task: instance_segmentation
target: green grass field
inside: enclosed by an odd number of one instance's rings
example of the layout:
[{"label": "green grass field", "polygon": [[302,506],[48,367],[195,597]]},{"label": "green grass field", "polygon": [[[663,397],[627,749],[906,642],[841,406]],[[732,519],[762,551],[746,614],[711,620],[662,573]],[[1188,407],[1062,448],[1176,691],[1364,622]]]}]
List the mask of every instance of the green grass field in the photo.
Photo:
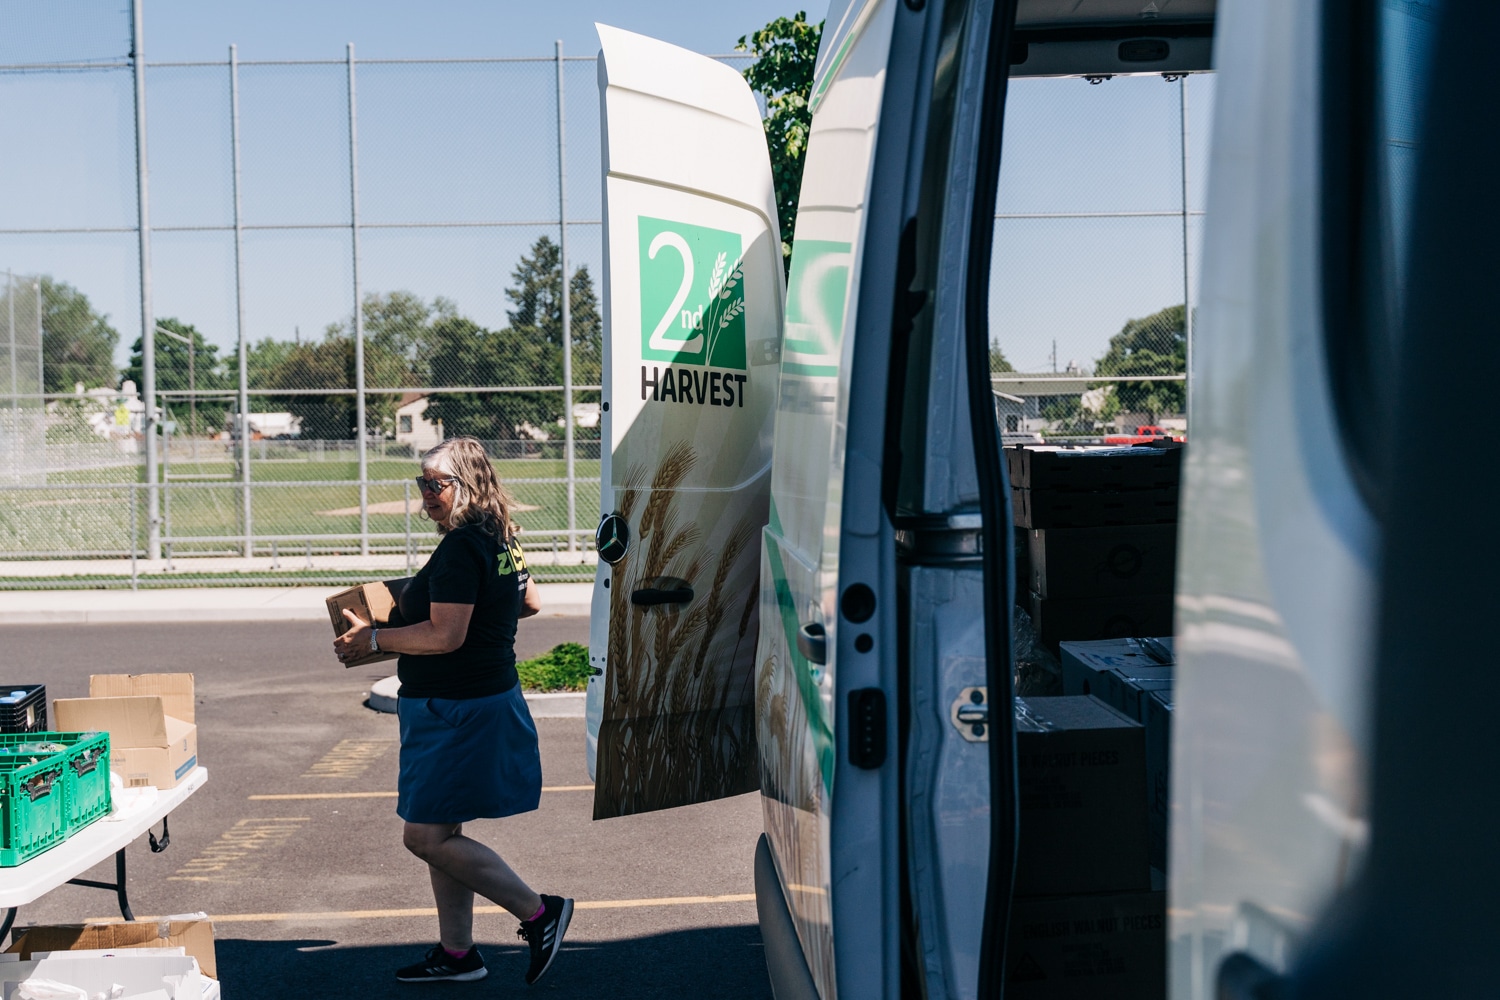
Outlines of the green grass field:
[{"label": "green grass field", "polygon": [[[47,490],[0,490],[0,558],[35,553],[63,556],[128,551],[133,528],[138,548],[145,535],[143,490],[91,485],[143,481],[139,467],[127,466],[50,475]],[[257,538],[283,537],[286,546],[311,538],[318,553],[346,552],[354,540],[319,536],[356,536],[359,530],[358,463],[340,458],[336,461],[274,460],[252,463],[252,516]],[[234,541],[241,533],[241,488],[233,483],[234,467],[228,463],[173,461],[163,491],[164,535],[174,540],[175,554],[235,554]],[[497,471],[521,507],[513,518],[523,528],[523,545],[548,548],[551,543],[540,532],[567,528],[565,466],[561,460],[521,459],[496,462]],[[370,529],[373,534],[403,535],[430,536],[433,528],[416,512],[403,514],[403,500],[416,501],[415,470],[412,460],[370,461],[369,479],[392,481],[369,486]],[[576,523],[587,528],[594,522],[599,500],[599,461],[577,462]],[[405,541],[399,537],[376,543],[398,552]]]}]

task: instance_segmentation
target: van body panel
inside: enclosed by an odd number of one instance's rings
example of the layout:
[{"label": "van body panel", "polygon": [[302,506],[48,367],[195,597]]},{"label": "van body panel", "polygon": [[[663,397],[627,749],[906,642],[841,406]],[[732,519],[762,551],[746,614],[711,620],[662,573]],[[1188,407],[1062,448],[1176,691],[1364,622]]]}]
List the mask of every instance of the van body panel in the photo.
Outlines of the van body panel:
[{"label": "van body panel", "polygon": [[599,25],[605,231],[603,434],[608,444],[600,515],[615,515],[630,538],[623,558],[598,570],[590,638],[602,637],[606,660],[591,687],[596,819],[682,805],[756,789],[753,677],[758,605],[759,539],[768,513],[771,435],[777,377],[774,361],[782,325],[782,266],[769,159],[757,106],[743,78],[721,63],[643,36]]},{"label": "van body panel", "polygon": [[[881,773],[868,777],[848,767],[839,726],[843,705],[836,603],[844,497],[845,437],[866,225],[866,206],[875,159],[893,25],[899,3],[885,0],[863,6],[843,35],[825,36],[820,65],[831,42],[841,51],[822,81],[809,137],[790,272],[773,456],[771,520],[765,532],[757,711],[767,841],[814,981],[823,997],[887,995],[897,961],[894,952],[894,810]],[[821,630],[827,651],[824,663],[813,663],[798,650],[797,632],[808,625]],[[836,946],[831,928],[838,912],[853,904],[861,918],[845,920]],[[838,801],[839,819],[831,820],[833,802]]]},{"label": "van body panel", "polygon": [[975,997],[983,942],[983,920],[989,864],[988,822],[991,808],[988,743],[967,739],[953,720],[954,705],[970,701],[966,693],[986,687],[986,655],[983,617],[975,612],[983,606],[983,577],[978,566],[958,569],[914,568],[910,574],[911,641],[910,728],[905,776],[913,901],[920,928],[920,956],[930,996]]},{"label": "van body panel", "polygon": [[1366,838],[1365,770],[1375,525],[1358,492],[1338,436],[1322,339],[1319,179],[1319,4],[1224,0],[1215,50],[1219,71],[1200,307],[1194,335],[1188,447],[1182,499],[1177,594],[1178,669],[1175,714],[1170,860],[1172,998],[1213,998],[1220,960],[1230,951],[1246,951],[1273,969],[1284,969],[1330,896],[1355,874]]}]

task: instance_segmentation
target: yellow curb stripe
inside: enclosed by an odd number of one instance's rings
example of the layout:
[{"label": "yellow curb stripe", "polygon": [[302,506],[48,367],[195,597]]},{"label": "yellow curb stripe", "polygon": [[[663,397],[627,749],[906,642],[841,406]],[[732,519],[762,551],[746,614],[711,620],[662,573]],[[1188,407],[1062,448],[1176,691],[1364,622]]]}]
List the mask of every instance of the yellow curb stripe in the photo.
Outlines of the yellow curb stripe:
[{"label": "yellow curb stripe", "polygon": [[[224,914],[210,915],[208,919],[215,923],[237,923],[299,921],[308,922],[419,917],[436,917],[437,908],[402,908],[339,911]],[[753,893],[710,896],[663,897],[622,900],[575,901],[575,910],[600,910],[752,902],[756,899]],[[491,905],[475,905],[475,914],[507,914],[502,907]],[[88,923],[123,923],[122,917],[86,918]],[[135,919],[142,922],[158,921],[165,918],[157,916],[142,916]]]},{"label": "yellow curb stripe", "polygon": [[[310,800],[384,798],[396,798],[398,793],[394,791],[373,791],[369,792],[305,793],[261,794],[247,796],[249,801],[275,801]],[[565,786],[544,786],[542,792],[576,792],[593,790],[594,785],[569,785]]]}]

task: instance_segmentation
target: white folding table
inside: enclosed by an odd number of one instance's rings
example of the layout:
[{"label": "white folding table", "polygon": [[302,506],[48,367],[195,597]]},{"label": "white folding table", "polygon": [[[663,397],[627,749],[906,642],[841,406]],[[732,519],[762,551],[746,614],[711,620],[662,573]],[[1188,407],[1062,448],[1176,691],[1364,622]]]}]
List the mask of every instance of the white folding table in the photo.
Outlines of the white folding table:
[{"label": "white folding table", "polygon": [[[201,766],[194,769],[175,787],[163,791],[152,787],[115,791],[112,812],[51,849],[15,867],[0,868],[0,907],[8,910],[0,925],[0,943],[13,926],[18,908],[67,883],[115,891],[123,919],[133,920],[126,891],[126,847],[145,832],[153,854],[165,850],[170,842],[167,816],[208,781],[208,771]],[[109,883],[77,877],[83,872],[108,858],[113,853],[116,859],[116,882]],[[164,825],[160,841],[150,830],[158,821]]]}]

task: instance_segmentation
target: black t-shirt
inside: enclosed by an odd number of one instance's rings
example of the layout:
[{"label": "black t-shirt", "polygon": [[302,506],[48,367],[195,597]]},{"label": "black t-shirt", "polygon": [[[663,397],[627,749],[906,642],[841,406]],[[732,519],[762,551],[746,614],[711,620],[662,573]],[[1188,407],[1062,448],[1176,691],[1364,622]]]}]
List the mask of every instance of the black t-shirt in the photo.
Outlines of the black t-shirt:
[{"label": "black t-shirt", "polygon": [[518,683],[515,664],[514,641],[529,575],[520,545],[513,537],[505,543],[484,532],[478,525],[469,524],[446,533],[424,567],[410,581],[399,598],[400,615],[410,625],[430,620],[432,603],[469,604],[475,606],[463,644],[452,652],[429,655],[402,653],[397,663],[401,697],[461,699],[476,698],[502,693]]}]

